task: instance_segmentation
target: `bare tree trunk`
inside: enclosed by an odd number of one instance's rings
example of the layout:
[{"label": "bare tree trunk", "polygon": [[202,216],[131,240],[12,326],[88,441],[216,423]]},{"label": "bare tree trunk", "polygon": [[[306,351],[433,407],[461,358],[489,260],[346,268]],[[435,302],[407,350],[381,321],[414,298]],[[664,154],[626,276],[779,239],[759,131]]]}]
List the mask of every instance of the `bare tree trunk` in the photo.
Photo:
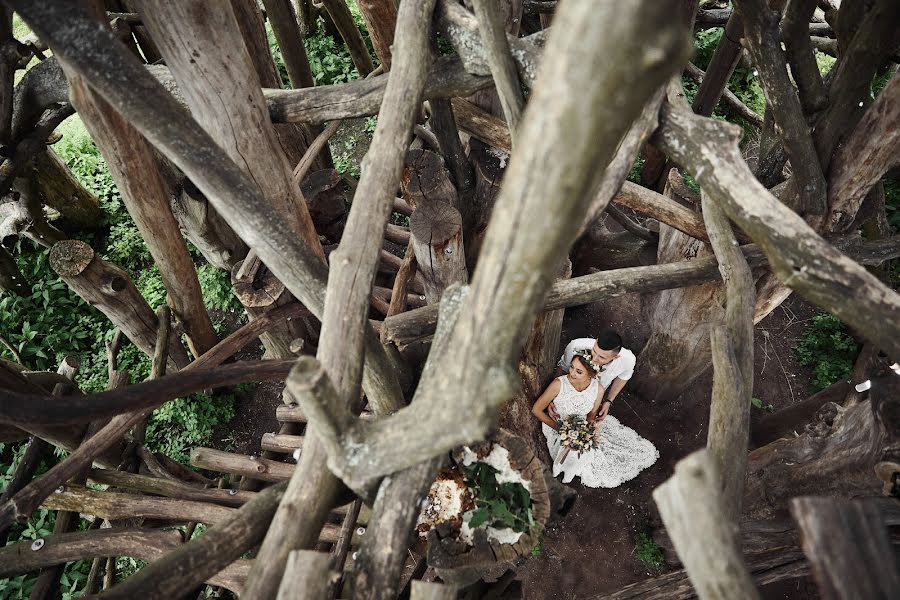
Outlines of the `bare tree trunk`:
[{"label": "bare tree trunk", "polygon": [[364,18],[376,54],[385,72],[391,70],[392,58],[392,48],[397,19],[397,8],[394,0],[358,0],[357,4]]},{"label": "bare tree trunk", "polygon": [[105,158],[125,204],[146,243],[163,279],[175,315],[183,323],[189,347],[194,356],[198,357],[215,345],[218,340],[204,302],[194,265],[170,207],[168,190],[159,161],[151,145],[111,106],[89,89],[85,81],[79,76],[69,73],[72,101]]}]

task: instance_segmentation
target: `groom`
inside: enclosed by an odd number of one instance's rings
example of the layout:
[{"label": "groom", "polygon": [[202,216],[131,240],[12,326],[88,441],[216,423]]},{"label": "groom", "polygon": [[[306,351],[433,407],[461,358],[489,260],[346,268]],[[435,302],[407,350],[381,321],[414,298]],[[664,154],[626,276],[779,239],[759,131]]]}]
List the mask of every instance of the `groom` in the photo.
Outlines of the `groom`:
[{"label": "groom", "polygon": [[[636,361],[634,353],[628,349],[622,347],[622,338],[612,330],[604,330],[595,338],[580,338],[573,340],[567,345],[554,373],[554,377],[558,377],[568,372],[572,359],[576,352],[580,353],[590,350],[593,364],[600,369],[597,374],[600,386],[604,389],[603,393],[606,397],[602,401],[601,408],[597,416],[597,421],[602,421],[606,416],[613,402],[627,382],[632,377]],[[549,413],[552,418],[559,418],[551,402]]]}]

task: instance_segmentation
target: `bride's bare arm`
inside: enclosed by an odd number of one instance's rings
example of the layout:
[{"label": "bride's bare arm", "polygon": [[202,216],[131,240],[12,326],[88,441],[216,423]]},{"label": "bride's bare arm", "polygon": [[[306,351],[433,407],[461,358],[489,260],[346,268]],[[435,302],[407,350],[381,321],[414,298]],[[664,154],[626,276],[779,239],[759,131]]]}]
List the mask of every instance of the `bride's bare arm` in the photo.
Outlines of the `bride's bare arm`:
[{"label": "bride's bare arm", "polygon": [[561,385],[558,379],[554,379],[547,388],[535,402],[532,409],[533,414],[541,421],[555,430],[559,429],[557,423],[547,414],[546,410],[549,405],[558,394],[561,388]]}]

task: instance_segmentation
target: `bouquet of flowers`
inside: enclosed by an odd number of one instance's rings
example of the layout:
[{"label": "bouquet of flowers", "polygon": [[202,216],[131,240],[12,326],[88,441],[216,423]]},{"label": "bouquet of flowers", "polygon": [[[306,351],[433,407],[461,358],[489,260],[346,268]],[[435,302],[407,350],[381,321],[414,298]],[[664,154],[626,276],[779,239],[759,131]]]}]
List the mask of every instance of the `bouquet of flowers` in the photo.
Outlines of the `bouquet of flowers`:
[{"label": "bouquet of flowers", "polygon": [[560,436],[561,446],[559,457],[559,462],[564,462],[570,451],[574,451],[578,453],[590,451],[596,449],[599,445],[599,439],[596,435],[595,428],[595,424],[586,420],[585,416],[579,415],[568,415],[561,420],[558,432]]}]

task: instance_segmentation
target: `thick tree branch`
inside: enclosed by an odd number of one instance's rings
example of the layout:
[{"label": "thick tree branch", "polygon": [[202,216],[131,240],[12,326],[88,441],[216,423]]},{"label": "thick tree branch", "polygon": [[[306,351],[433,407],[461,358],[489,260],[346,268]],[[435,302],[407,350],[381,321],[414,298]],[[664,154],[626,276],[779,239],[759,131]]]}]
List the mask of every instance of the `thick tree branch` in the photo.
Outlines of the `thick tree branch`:
[{"label": "thick tree branch", "polygon": [[473,0],[474,15],[478,20],[478,27],[503,111],[513,142],[525,103],[515,64],[510,53],[510,49],[499,4],[494,0]]},{"label": "thick tree branch", "polygon": [[783,283],[852,326],[891,356],[900,356],[900,322],[894,317],[900,310],[900,297],[857,263],[842,254],[820,237],[795,213],[771,195],[749,172],[738,148],[741,131],[735,126],[720,123],[665,105],[662,112],[661,126],[654,139],[659,146],[694,173],[701,186],[729,217],[758,243],[769,259],[772,270]]},{"label": "thick tree branch", "polygon": [[824,108],[827,103],[825,87],[814,56],[809,27],[811,18],[816,8],[816,0],[789,0],[786,6],[781,28],[792,77],[797,86],[799,97],[805,115],[813,115]]},{"label": "thick tree branch", "polygon": [[[118,43],[110,32],[97,29],[86,16],[66,2],[49,2],[38,5],[12,0],[17,3],[14,7],[44,39],[50,40],[55,56],[69,61],[69,66],[92,82],[92,86],[131,122],[149,140],[160,148],[204,193],[244,240],[248,241],[265,263],[297,298],[316,315],[322,315],[326,276],[325,267],[308,246],[297,238],[255,186],[227,157],[225,153],[133,56],[117,51]],[[397,374],[398,365],[389,359],[371,328],[367,336],[365,386],[370,400],[392,402],[401,396]],[[90,47],[91,51],[80,53],[72,49]]]},{"label": "thick tree branch", "polygon": [[900,75],[895,75],[882,91],[835,155],[829,173],[829,216],[824,230],[837,232],[848,231],[865,197],[887,171],[900,161],[900,83]]},{"label": "thick tree branch", "polygon": [[826,185],[822,167],[799,100],[788,73],[785,51],[781,47],[778,25],[778,14],[770,9],[764,0],[741,0],[735,2],[735,8],[743,19],[745,36],[754,62],[766,93],[767,109],[772,111],[778,129],[794,170],[794,183],[800,209],[809,214],[824,214],[826,210]]},{"label": "thick tree branch", "polygon": [[715,461],[707,450],[700,450],[679,461],[675,467],[675,474],[653,492],[653,496],[677,552],[699,597],[705,600],[759,599],[759,595],[743,560],[738,542],[735,538],[733,522],[728,518],[721,496],[721,477]]}]

